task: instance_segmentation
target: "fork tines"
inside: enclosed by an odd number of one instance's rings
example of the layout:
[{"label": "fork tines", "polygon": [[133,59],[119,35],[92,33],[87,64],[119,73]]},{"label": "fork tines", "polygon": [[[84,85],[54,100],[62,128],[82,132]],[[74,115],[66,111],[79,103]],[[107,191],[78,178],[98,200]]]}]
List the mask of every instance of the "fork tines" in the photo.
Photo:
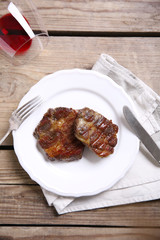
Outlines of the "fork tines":
[{"label": "fork tines", "polygon": [[25,118],[37,107],[42,103],[42,100],[40,96],[36,96],[36,97],[32,99],[25,104],[21,107],[16,110],[15,113],[16,116],[21,118],[21,119]]}]

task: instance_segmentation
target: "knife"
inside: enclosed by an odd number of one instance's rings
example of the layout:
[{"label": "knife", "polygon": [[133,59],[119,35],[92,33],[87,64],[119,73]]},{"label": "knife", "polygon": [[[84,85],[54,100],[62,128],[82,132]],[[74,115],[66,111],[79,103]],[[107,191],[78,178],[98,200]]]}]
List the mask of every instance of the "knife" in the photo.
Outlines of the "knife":
[{"label": "knife", "polygon": [[160,150],[159,148],[152,138],[146,131],[139,122],[131,111],[127,106],[124,106],[123,108],[123,112],[126,119],[129,125],[137,137],[138,137],[148,150],[157,162],[160,164]]}]

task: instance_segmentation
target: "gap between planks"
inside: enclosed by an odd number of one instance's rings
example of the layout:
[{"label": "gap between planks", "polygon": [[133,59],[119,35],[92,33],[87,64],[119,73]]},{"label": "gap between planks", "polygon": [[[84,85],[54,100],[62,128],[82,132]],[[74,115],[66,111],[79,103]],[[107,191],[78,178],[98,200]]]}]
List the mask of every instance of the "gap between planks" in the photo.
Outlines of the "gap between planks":
[{"label": "gap between planks", "polygon": [[49,30],[48,32],[49,36],[62,37],[95,37],[160,37],[160,32],[100,32],[96,31],[92,32],[86,31],[87,32],[75,31],[53,31]]}]

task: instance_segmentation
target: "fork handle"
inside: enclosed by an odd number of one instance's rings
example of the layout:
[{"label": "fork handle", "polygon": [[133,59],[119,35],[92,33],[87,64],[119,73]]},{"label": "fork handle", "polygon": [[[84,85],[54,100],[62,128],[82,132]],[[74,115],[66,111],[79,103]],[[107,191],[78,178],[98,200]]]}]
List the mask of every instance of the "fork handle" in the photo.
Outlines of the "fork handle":
[{"label": "fork handle", "polygon": [[7,132],[4,136],[0,141],[0,146],[2,144],[7,137],[11,132],[11,131],[10,127]]}]

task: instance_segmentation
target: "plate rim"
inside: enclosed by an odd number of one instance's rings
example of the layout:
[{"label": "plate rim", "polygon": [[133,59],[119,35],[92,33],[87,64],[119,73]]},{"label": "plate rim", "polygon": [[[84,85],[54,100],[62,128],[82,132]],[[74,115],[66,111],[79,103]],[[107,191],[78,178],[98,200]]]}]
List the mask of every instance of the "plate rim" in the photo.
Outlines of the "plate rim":
[{"label": "plate rim", "polygon": [[[12,133],[13,137],[13,142],[14,150],[17,156],[19,162],[22,167],[27,173],[33,181],[34,181],[46,190],[58,195],[62,196],[71,197],[75,197],[90,196],[98,194],[105,191],[109,189],[116,183],[122,179],[134,162],[139,149],[139,141],[137,137],[135,156],[126,167],[122,172],[120,176],[113,181],[105,188],[103,187],[98,189],[94,191],[88,191],[82,194],[82,193],[75,192],[77,193],[72,193],[60,191],[54,188],[55,187],[50,188],[49,186],[46,186],[44,182],[41,182],[41,179],[37,178],[35,175],[33,176],[32,172],[29,172],[28,169],[26,171],[26,166],[24,166],[23,162],[24,161],[19,159],[17,150],[15,147],[15,134],[14,130]],[[115,82],[109,77],[105,75],[94,70],[88,70],[77,68],[73,68],[75,69],[70,69],[60,70],[45,76],[29,89],[29,90],[23,97],[19,103],[19,108],[25,101],[25,99],[30,92],[34,91],[34,87],[35,88],[44,81],[45,81],[53,76],[59,75],[60,74],[76,72],[79,73],[79,72],[84,73],[96,75],[101,78],[103,78],[109,80],[112,85],[117,88],[123,93],[130,103],[132,107],[133,112],[137,115],[137,113],[133,102],[129,95],[126,93],[124,89]]]}]

